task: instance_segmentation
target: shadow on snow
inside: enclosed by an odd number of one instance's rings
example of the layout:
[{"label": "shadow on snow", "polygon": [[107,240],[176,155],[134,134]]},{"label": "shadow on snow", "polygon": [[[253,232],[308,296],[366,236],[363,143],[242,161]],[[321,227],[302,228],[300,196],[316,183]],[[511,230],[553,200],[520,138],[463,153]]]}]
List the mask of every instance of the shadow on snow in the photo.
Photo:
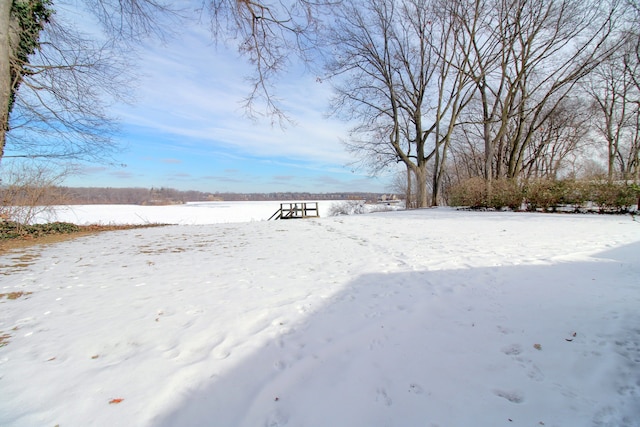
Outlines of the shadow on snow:
[{"label": "shadow on snow", "polygon": [[[509,425],[512,420],[521,425],[635,425],[640,417],[640,281],[640,242],[602,253],[587,262],[562,262],[551,265],[530,265],[362,275],[296,325],[281,325],[279,336],[227,371],[212,375],[205,386],[183,397],[170,412],[153,421],[153,426],[416,426]],[[602,400],[604,386],[613,391],[607,402]]]}]

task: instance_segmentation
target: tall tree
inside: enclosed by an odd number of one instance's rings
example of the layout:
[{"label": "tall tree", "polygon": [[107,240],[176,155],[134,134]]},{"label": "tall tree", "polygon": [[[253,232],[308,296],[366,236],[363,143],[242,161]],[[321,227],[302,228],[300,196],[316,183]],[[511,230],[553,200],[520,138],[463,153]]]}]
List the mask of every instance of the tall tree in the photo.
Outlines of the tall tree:
[{"label": "tall tree", "polygon": [[621,4],[616,0],[605,2],[566,0],[459,0],[453,10],[463,29],[457,38],[459,48],[472,47],[465,71],[476,83],[478,104],[477,117],[468,119],[481,125],[484,148],[484,175],[490,189],[491,179],[498,177],[516,178],[522,171],[526,156],[536,136],[543,128],[560,103],[569,95],[579,81],[616,50],[618,45],[609,42],[616,31],[617,20],[622,14]]},{"label": "tall tree", "polygon": [[40,46],[40,33],[52,15],[51,4],[50,0],[22,1],[1,0],[0,5],[0,160],[3,156],[6,137],[9,126],[9,117],[15,105],[17,92],[26,74],[31,72],[28,68],[29,58]]},{"label": "tall tree", "polygon": [[640,92],[634,81],[640,69],[640,65],[635,60],[634,48],[636,40],[628,34],[626,38],[627,41],[617,53],[597,68],[589,81],[585,86],[593,101],[591,110],[594,114],[593,127],[605,142],[607,153],[607,162],[608,178],[610,182],[616,179],[629,179],[638,180],[640,165]]},{"label": "tall tree", "polygon": [[521,176],[525,179],[536,178],[542,178],[554,180],[561,178],[563,174],[568,174],[572,173],[571,167],[577,156],[582,156],[590,142],[589,133],[589,124],[591,116],[584,97],[565,97],[561,102],[554,106],[553,112],[548,115],[544,125],[532,137],[524,156]]},{"label": "tall tree", "polygon": [[[330,36],[332,50],[335,54],[327,69],[335,82],[334,108],[348,120],[355,121],[347,147],[362,159],[364,164],[377,170],[391,163],[400,162],[416,176],[416,192],[418,208],[429,205],[427,177],[429,163],[437,159],[439,163],[447,159],[443,152],[446,147],[460,109],[466,101],[465,81],[456,70],[441,62],[441,57],[446,48],[449,27],[438,20],[431,1],[425,0],[367,0],[345,4],[335,16],[335,23]],[[441,170],[440,166],[433,168],[436,184]]]}]

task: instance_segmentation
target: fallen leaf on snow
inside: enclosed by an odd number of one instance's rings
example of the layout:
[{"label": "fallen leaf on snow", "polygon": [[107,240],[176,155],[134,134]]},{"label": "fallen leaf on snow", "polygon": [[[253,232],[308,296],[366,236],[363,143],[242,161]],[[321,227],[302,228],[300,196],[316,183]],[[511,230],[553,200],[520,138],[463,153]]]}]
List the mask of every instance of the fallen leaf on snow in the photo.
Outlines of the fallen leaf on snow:
[{"label": "fallen leaf on snow", "polygon": [[124,399],[122,398],[116,398],[111,400],[110,399],[109,404],[117,404],[121,403]]}]

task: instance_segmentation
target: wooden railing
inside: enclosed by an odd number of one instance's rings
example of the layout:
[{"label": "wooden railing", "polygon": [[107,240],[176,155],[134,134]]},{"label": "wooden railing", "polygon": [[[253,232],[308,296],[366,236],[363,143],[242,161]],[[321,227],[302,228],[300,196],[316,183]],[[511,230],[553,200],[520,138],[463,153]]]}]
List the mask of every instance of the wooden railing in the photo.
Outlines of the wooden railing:
[{"label": "wooden railing", "polygon": [[289,219],[297,219],[313,217],[319,217],[318,202],[298,202],[296,203],[281,203],[279,210],[274,213],[268,220]]}]

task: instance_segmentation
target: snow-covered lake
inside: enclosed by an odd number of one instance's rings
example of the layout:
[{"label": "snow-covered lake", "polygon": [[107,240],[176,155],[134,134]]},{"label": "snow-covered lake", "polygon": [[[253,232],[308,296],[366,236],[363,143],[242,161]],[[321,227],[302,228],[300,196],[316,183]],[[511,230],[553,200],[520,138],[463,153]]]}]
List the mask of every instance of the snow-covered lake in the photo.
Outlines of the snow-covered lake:
[{"label": "snow-covered lake", "polygon": [[264,222],[280,205],[245,213],[246,222],[211,220],[213,213],[226,210],[208,204],[149,208],[139,211],[121,206],[74,208],[75,222],[145,222],[181,223],[167,227],[107,232],[60,243],[17,250],[0,256],[0,293],[23,292],[22,297],[0,301],[0,426],[303,426],[307,427],[458,426],[640,426],[640,223],[629,216],[467,212],[443,208],[312,219]]},{"label": "snow-covered lake", "polygon": [[[163,223],[187,225],[263,221],[268,220],[280,207],[280,203],[303,203],[294,201],[289,202],[267,201],[235,201],[231,202],[191,202],[184,204],[165,206],[115,205],[73,205],[56,208],[53,212],[41,215],[40,222],[52,221],[56,220],[78,224],[136,224]],[[320,217],[328,217],[332,206],[336,204],[345,203],[342,201],[305,201],[305,203],[318,203]]]}]

